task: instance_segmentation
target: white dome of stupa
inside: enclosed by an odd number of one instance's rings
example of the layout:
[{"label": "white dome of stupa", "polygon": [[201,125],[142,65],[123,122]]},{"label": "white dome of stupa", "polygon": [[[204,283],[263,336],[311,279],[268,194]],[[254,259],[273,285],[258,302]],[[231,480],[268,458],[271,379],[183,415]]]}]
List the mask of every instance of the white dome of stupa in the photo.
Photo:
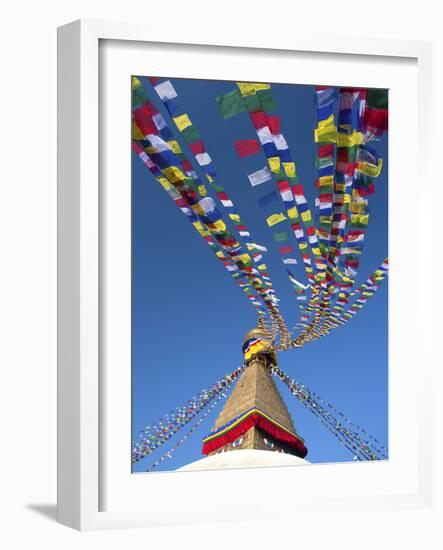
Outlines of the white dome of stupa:
[{"label": "white dome of stupa", "polygon": [[291,454],[271,451],[252,449],[240,449],[211,455],[178,468],[177,471],[188,471],[211,470],[266,467],[293,466],[297,466],[309,464],[306,460]]}]

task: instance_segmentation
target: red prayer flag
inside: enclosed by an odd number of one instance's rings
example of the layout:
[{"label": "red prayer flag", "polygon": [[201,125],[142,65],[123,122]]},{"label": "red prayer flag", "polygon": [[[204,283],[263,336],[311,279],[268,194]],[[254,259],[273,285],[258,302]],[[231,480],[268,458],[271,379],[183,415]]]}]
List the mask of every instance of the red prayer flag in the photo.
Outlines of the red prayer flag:
[{"label": "red prayer flag", "polygon": [[380,135],[388,129],[388,109],[378,109],[366,108],[363,114],[362,124],[363,128],[367,128],[371,131],[375,133],[376,135]]},{"label": "red prayer flag", "polygon": [[286,246],[279,247],[279,252],[282,256],[283,255],[289,254],[293,252],[293,247],[288,245]]},{"label": "red prayer flag", "polygon": [[296,195],[300,196],[304,194],[303,191],[303,186],[300,184],[295,184],[297,185],[293,185],[292,188],[293,194]]},{"label": "red prayer flag", "polygon": [[267,126],[267,118],[266,114],[262,111],[258,111],[254,112],[251,112],[250,115],[253,125],[257,129]]},{"label": "red prayer flag", "polygon": [[243,158],[257,153],[260,151],[260,144],[254,139],[252,140],[239,140],[234,143],[236,149],[239,156]]},{"label": "red prayer flag", "polygon": [[185,159],[187,160],[183,161],[181,165],[184,171],[187,172],[191,172],[193,169],[192,163],[189,160]]},{"label": "red prayer flag", "polygon": [[204,153],[205,151],[204,143],[200,140],[190,144],[189,146],[193,154],[195,155]]},{"label": "red prayer flag", "polygon": [[274,136],[281,133],[280,122],[280,117],[278,116],[272,116],[268,115],[267,118],[267,122],[271,132]]},{"label": "red prayer flag", "polygon": [[314,226],[309,226],[306,228],[306,232],[308,236],[312,236],[316,234],[316,230]]},{"label": "red prayer flag", "polygon": [[133,111],[133,116],[136,123],[142,134],[146,136],[149,134],[158,134],[158,131],[152,119],[149,109],[147,105],[143,105],[143,106]]},{"label": "red prayer flag", "polygon": [[277,182],[278,188],[280,192],[289,191],[290,189],[290,185],[288,180],[282,180]]},{"label": "red prayer flag", "polygon": [[334,152],[334,144],[327,144],[319,147],[318,152],[318,156],[321,158],[330,157],[328,156],[333,156]]}]

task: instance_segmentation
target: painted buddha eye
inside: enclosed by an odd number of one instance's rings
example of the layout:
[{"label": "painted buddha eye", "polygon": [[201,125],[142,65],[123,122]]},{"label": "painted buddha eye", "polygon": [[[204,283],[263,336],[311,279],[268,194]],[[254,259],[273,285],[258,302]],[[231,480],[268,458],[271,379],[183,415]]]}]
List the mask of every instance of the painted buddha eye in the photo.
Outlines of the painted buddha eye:
[{"label": "painted buddha eye", "polygon": [[236,448],[240,447],[243,442],[243,437],[241,437],[239,438],[233,442],[232,446],[235,448]]},{"label": "painted buddha eye", "polygon": [[266,438],[264,438],[264,442],[267,447],[271,449],[274,448],[274,443],[270,440],[269,440]]}]

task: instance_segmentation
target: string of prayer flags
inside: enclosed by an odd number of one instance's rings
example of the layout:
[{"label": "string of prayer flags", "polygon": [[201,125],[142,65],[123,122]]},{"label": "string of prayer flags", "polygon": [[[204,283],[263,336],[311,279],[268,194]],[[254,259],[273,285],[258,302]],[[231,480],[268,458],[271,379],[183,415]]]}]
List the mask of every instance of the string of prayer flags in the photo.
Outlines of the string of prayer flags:
[{"label": "string of prayer flags", "polygon": [[[147,138],[147,150],[153,155],[163,154],[160,158],[150,158],[150,169],[153,174],[159,177],[159,172],[180,192],[179,207],[188,216],[196,215],[198,220],[192,219],[193,225],[205,240],[213,247],[215,243],[225,251],[226,257],[222,262],[234,278],[245,277],[256,294],[248,296],[261,316],[267,310],[270,315],[280,317],[277,305],[278,301],[274,291],[271,295],[266,291],[266,287],[272,285],[269,280],[263,281],[253,266],[255,262],[260,261],[261,256],[256,253],[248,257],[248,261],[243,261],[242,245],[233,238],[215,205],[207,195],[207,190],[201,183],[191,164],[182,150],[178,157],[166,142],[166,146],[158,140],[153,143]],[[200,167],[205,173],[209,183],[213,186],[217,193],[222,193],[219,197],[231,220],[235,223],[241,237],[250,240],[251,235],[232,205],[232,201],[226,194],[223,187],[215,183],[215,171],[212,167],[212,160],[206,150],[198,132],[187,113],[180,114],[178,106],[172,120],[185,139],[184,133],[193,127],[198,138],[188,143],[189,147]],[[171,142],[172,134],[164,118],[161,122],[160,140],[166,131]],[[158,113],[152,103],[148,102],[144,107],[147,112]],[[173,91],[174,99],[177,100],[177,92]],[[182,170],[177,166],[181,160]],[[172,83],[168,88],[170,96]],[[209,201],[199,202],[207,197]],[[262,302],[266,309],[263,310]],[[212,243],[208,242],[211,237]]]},{"label": "string of prayer flags", "polygon": [[133,107],[138,107],[144,104],[148,99],[145,91],[139,79],[135,77],[132,77],[132,103]]},{"label": "string of prayer flags", "polygon": [[388,128],[388,90],[372,89],[368,90],[366,104],[363,114],[362,121],[362,131],[366,133],[369,137],[382,135]]},{"label": "string of prayer flags", "polygon": [[273,365],[270,369],[270,372],[284,383],[292,394],[311,412],[318,418],[321,422],[339,441],[343,446],[353,454],[355,460],[382,460],[388,458],[388,449],[383,445],[365,429],[353,422],[333,405],[321,398],[307,387],[305,384],[298,383],[277,366]]},{"label": "string of prayer flags", "polygon": [[[308,278],[314,278],[309,250],[311,246],[319,268],[322,269],[322,263],[318,257],[320,253],[315,228],[313,224],[312,216],[303,192],[299,192],[296,200],[291,190],[291,183],[296,184],[296,167],[291,156],[287,142],[281,130],[280,118],[270,113],[276,108],[275,102],[272,97],[270,84],[263,88],[255,83],[237,83],[242,95],[246,97],[266,95],[266,108],[249,110],[250,118],[256,132],[264,153],[268,160],[269,171],[276,178],[278,187],[286,208],[286,216],[295,223],[299,221],[299,209],[301,216],[301,221],[309,231],[309,242],[305,239],[302,224],[293,225],[293,229],[297,236],[300,249]],[[266,173],[266,181],[272,179]],[[296,190],[303,191],[302,185]],[[298,210],[297,199],[300,206]]]},{"label": "string of prayer flags", "polygon": [[[387,258],[382,263],[360,287],[351,292],[351,285],[343,285],[339,291],[336,303],[333,309],[323,323],[321,333],[311,335],[311,342],[327,334],[333,329],[342,326],[350,320],[357,312],[363,308],[369,298],[374,295],[388,274],[389,263]],[[352,305],[345,309],[348,303],[350,298],[358,295],[358,299]]]},{"label": "string of prayer flags", "polygon": [[[319,190],[319,198],[318,211],[319,215],[318,232],[319,245],[322,255],[327,258],[332,220],[332,209],[333,185],[335,165],[335,145],[336,139],[332,139],[337,132],[334,108],[337,92],[336,88],[328,87],[316,86],[315,98],[317,119],[317,129],[315,135],[315,140],[318,144],[316,165],[317,163],[318,175],[317,186]],[[330,120],[330,125],[333,129],[332,134],[327,132],[321,132],[322,125],[326,120]]]},{"label": "string of prayer flags", "polygon": [[[217,193],[217,196],[228,213],[228,217],[233,221],[240,236],[245,239],[251,237],[249,230],[242,221],[232,201],[225,191],[223,187],[216,182],[216,171],[212,163],[212,159],[206,150],[204,142],[200,138],[190,143],[188,139],[188,145],[198,164],[205,174],[208,181]],[[164,93],[163,81],[155,86],[157,93],[162,101],[168,101],[173,98],[177,100],[178,95],[169,80],[167,81],[166,89],[168,93]],[[172,117],[177,128],[182,134],[190,128],[195,128],[188,113],[186,113]],[[192,168],[192,164],[188,162],[187,169],[187,174],[195,177],[196,175]],[[198,187],[200,193],[204,196],[207,194],[206,188],[201,183]],[[177,111],[180,111],[178,103],[177,104]]]},{"label": "string of prayer flags", "polygon": [[[315,93],[317,119],[314,137],[318,144],[316,161],[317,175],[315,184],[318,189],[316,220],[308,204],[303,183],[298,179],[297,168],[282,129],[282,122],[276,111],[276,105],[270,84],[238,82],[236,89],[217,98],[217,104],[224,119],[247,111],[256,135],[256,139],[241,139],[234,142],[236,152],[242,159],[263,151],[267,161],[265,166],[247,175],[251,186],[258,188],[257,198],[285,268],[298,264],[291,238],[295,238],[309,284],[300,283],[289,270],[288,277],[302,312],[295,339],[291,339],[278,308],[279,299],[274,290],[262,257],[267,248],[257,245],[225,188],[218,182],[213,160],[189,114],[181,110],[177,91],[170,80],[161,77],[150,80],[168,115],[163,115],[149,99],[148,91],[136,76],[133,80],[133,125],[134,151],[212,250],[261,316],[273,331],[278,349],[301,346],[326,335],[333,329],[344,324],[360,310],[376,290],[385,273],[381,270],[354,291],[353,287],[363,250],[365,232],[370,220],[368,197],[375,191],[374,181],[381,173],[383,162],[377,146],[369,147],[367,143],[387,130],[387,92],[354,88],[317,87]],[[184,144],[178,140],[168,121],[168,117],[184,139]],[[238,241],[229,228],[232,223],[239,236]],[[287,224],[291,227],[291,234],[283,227]],[[276,183],[272,191],[267,184]]]},{"label": "string of prayer flags", "polygon": [[193,426],[176,442],[174,446],[167,451],[154,462],[150,467],[145,470],[148,472],[153,471],[160,464],[165,460],[173,457],[173,453],[189,438],[192,434],[205,420],[211,413],[213,409],[217,406],[219,401],[223,398],[226,398],[226,395],[222,393],[223,394],[218,395],[214,401],[209,405],[207,409]]},{"label": "string of prayer flags", "polygon": [[136,463],[150,454],[167,441],[184,426],[190,422],[197,415],[213,401],[226,392],[236,379],[240,376],[244,369],[244,364],[207,388],[203,390],[184,404],[171,411],[160,418],[154,424],[146,426],[140,433],[138,440],[132,444],[132,463]]}]

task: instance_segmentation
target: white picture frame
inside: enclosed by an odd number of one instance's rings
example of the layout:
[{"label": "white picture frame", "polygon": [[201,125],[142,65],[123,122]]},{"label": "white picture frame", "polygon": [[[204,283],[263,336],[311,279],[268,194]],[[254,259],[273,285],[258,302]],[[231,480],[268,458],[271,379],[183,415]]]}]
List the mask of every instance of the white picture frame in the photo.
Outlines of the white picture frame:
[{"label": "white picture frame", "polygon": [[[413,328],[404,323],[404,335],[413,330],[420,334],[420,346],[412,341],[404,360],[411,361],[420,354],[422,368],[413,374],[417,383],[413,389],[410,370],[392,372],[391,383],[396,387],[403,383],[413,391],[410,419],[414,443],[410,458],[400,440],[390,465],[365,464],[366,469],[344,471],[345,465],[321,465],[315,468],[261,470],[260,475],[268,478],[269,493],[258,496],[251,490],[248,498],[239,496],[236,503],[229,502],[228,494],[221,494],[216,507],[194,501],[185,507],[180,497],[193,486],[197,492],[209,483],[221,487],[238,486],[253,487],[258,471],[166,473],[143,478],[124,474],[120,481],[119,443],[126,449],[124,434],[128,424],[112,418],[115,434],[109,444],[110,410],[106,403],[115,399],[116,392],[128,393],[127,379],[120,381],[111,374],[107,383],[103,382],[109,350],[104,353],[100,343],[103,336],[109,287],[127,279],[129,266],[119,274],[123,278],[103,283],[104,272],[128,243],[116,245],[113,259],[107,256],[105,243],[109,229],[102,215],[105,209],[115,213],[122,197],[117,194],[104,198],[100,169],[103,136],[100,116],[107,107],[101,104],[100,93],[101,72],[105,65],[124,63],[129,49],[143,47],[187,52],[190,45],[186,30],[177,24],[171,33],[174,42],[164,42],[163,33],[153,27],[118,22],[78,21],[60,28],[58,36],[58,73],[59,91],[58,114],[58,293],[58,522],[82,530],[179,524],[256,519],[284,516],[296,508],[298,515],[324,511],[333,506],[336,513],[348,513],[352,510],[371,511],[430,508],[432,503],[431,432],[431,401],[425,397],[424,387],[430,380],[433,361],[431,335],[420,319],[430,315],[428,297],[432,295],[429,285],[423,285],[425,274],[419,269],[411,270],[415,283],[411,307],[418,310],[417,323]],[[425,42],[317,37],[297,33],[296,38],[284,37],[272,32],[264,36],[227,37],[222,31],[206,36],[202,31],[194,45],[199,54],[209,59],[218,52],[232,60],[248,52],[275,58],[296,54],[323,58],[324,64],[350,63],[366,55],[368,76],[372,60],[383,60],[392,67],[403,64],[412,66],[418,87],[416,101],[418,147],[408,161],[413,164],[420,157],[418,181],[430,188],[432,180],[429,173],[431,46]],[[404,247],[398,252],[392,276],[397,283],[391,294],[390,307],[394,313],[398,308],[402,275],[407,265],[407,251]],[[421,198],[416,198],[421,236],[432,223]],[[405,218],[397,209],[407,209],[412,197],[405,197],[390,214],[400,229]],[[279,493],[273,486],[284,486],[289,476],[297,476],[292,479],[300,491],[299,495]],[[205,67],[197,68],[190,74],[183,57],[181,76],[205,77]],[[104,447],[112,445],[114,459],[104,465]],[[99,49],[107,41],[117,45],[116,55]],[[124,322],[128,313],[127,304],[116,305]],[[126,177],[127,165],[122,160],[122,167],[114,166],[119,176]],[[433,245],[424,239],[420,255],[426,255]],[[375,489],[358,491],[364,477]],[[104,497],[103,485],[113,485],[112,498]],[[110,151],[123,143],[106,137]],[[255,70],[249,66],[247,74],[231,76],[248,80]],[[399,422],[396,411],[404,411],[399,404],[389,422]],[[384,493],[376,483],[387,483],[393,480]],[[131,325],[123,327],[126,344]],[[395,144],[390,143],[390,153],[395,161]],[[136,495],[140,484],[144,485],[142,494]],[[389,392],[395,404],[398,394]],[[176,492],[177,506],[170,502]],[[110,97],[106,101],[118,101],[117,97]],[[126,404],[130,396],[123,395]],[[401,323],[401,312],[396,319]]]}]

